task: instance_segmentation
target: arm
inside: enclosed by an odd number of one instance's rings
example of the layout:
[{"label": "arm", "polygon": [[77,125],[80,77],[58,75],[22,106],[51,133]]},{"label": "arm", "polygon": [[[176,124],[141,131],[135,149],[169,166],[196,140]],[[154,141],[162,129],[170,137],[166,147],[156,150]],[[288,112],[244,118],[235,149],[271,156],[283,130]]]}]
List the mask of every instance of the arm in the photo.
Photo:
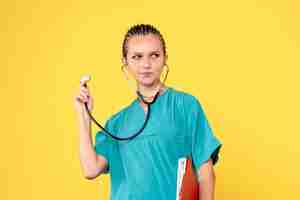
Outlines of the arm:
[{"label": "arm", "polygon": [[215,174],[212,162],[212,160],[211,159],[204,163],[203,164],[198,171],[199,187],[200,191],[199,196],[200,200],[214,200],[215,179]]},{"label": "arm", "polygon": [[80,136],[79,137],[79,148],[80,162],[83,173],[85,178],[88,179],[93,179],[99,176],[105,170],[107,166],[107,162],[105,158],[99,155],[98,156],[93,148],[93,147],[91,135],[91,122],[88,115],[84,110],[78,114],[79,132]]}]

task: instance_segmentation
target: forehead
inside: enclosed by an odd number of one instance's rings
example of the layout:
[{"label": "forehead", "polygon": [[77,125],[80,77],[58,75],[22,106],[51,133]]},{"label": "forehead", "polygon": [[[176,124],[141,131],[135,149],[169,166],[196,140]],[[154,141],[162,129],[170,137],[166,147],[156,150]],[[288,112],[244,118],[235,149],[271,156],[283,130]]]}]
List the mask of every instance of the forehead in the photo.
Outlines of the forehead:
[{"label": "forehead", "polygon": [[127,42],[127,48],[129,53],[139,52],[158,51],[162,50],[162,44],[160,39],[158,35],[150,34],[146,34],[148,35],[137,35],[130,37],[128,41]]}]

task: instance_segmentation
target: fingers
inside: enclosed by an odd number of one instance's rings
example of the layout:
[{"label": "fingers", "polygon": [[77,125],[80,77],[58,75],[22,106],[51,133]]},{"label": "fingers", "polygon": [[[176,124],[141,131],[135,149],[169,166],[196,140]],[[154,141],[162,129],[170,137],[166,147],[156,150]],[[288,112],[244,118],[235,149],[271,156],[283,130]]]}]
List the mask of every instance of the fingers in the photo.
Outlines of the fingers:
[{"label": "fingers", "polygon": [[80,90],[82,91],[80,91],[80,96],[81,96],[86,100],[88,100],[90,97],[89,93],[85,91]]},{"label": "fingers", "polygon": [[91,80],[91,77],[88,75],[84,76],[83,76],[80,81],[80,87],[79,94],[75,97],[76,99],[77,100],[82,103],[88,102],[92,100],[91,96],[90,95],[89,89],[87,85],[87,82]]},{"label": "fingers", "polygon": [[82,94],[88,97],[90,96],[90,94],[89,89],[83,86],[81,86],[80,89],[80,94]]},{"label": "fingers", "polygon": [[81,86],[80,89],[79,93],[76,97],[76,100],[78,100],[83,103],[87,102],[89,101],[91,97],[90,94],[89,89],[84,87],[85,86]]},{"label": "fingers", "polygon": [[76,96],[76,100],[80,101],[82,103],[88,102],[88,99],[84,96],[80,94]]}]

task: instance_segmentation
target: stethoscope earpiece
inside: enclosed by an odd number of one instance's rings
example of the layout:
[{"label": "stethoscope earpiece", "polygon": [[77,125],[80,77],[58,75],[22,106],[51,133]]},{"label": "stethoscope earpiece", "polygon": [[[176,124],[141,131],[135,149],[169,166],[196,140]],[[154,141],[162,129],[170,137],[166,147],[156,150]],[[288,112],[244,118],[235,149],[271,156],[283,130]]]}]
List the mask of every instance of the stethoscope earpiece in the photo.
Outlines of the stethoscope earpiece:
[{"label": "stethoscope earpiece", "polygon": [[91,79],[91,76],[89,75],[85,75],[81,77],[83,78],[80,79],[81,86],[82,85],[85,87],[87,87],[87,81],[88,83]]}]

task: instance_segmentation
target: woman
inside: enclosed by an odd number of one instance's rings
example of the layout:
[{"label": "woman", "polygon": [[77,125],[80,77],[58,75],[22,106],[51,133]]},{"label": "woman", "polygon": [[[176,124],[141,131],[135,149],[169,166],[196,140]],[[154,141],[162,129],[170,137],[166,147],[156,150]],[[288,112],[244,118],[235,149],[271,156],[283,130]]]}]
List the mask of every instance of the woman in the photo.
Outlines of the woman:
[{"label": "woman", "polygon": [[[219,150],[222,144],[213,134],[200,103],[193,95],[165,85],[160,76],[166,66],[167,55],[165,42],[160,32],[150,24],[139,24],[131,27],[126,34],[123,43],[123,56],[122,61],[124,65],[123,70],[133,76],[137,85],[137,89],[143,96],[146,101],[151,102],[158,91],[157,100],[151,106],[150,118],[144,130],[134,140],[118,141],[99,131],[96,133],[94,146],[91,137],[91,128],[89,116],[84,108],[84,102],[87,102],[90,110],[93,106],[93,99],[88,89],[81,84],[80,92],[75,99],[75,107],[78,114],[80,133],[80,159],[84,176],[88,179],[92,179],[103,173],[111,173],[111,200],[154,199],[167,200],[176,199],[177,173],[178,159],[189,156],[198,174],[201,189],[200,196],[201,200],[212,200],[214,196],[214,189],[215,177],[213,166],[217,161]],[[129,105],[110,117],[106,122],[105,128],[117,136],[125,137],[137,132],[143,123],[148,110],[146,104],[137,97]]]}]

